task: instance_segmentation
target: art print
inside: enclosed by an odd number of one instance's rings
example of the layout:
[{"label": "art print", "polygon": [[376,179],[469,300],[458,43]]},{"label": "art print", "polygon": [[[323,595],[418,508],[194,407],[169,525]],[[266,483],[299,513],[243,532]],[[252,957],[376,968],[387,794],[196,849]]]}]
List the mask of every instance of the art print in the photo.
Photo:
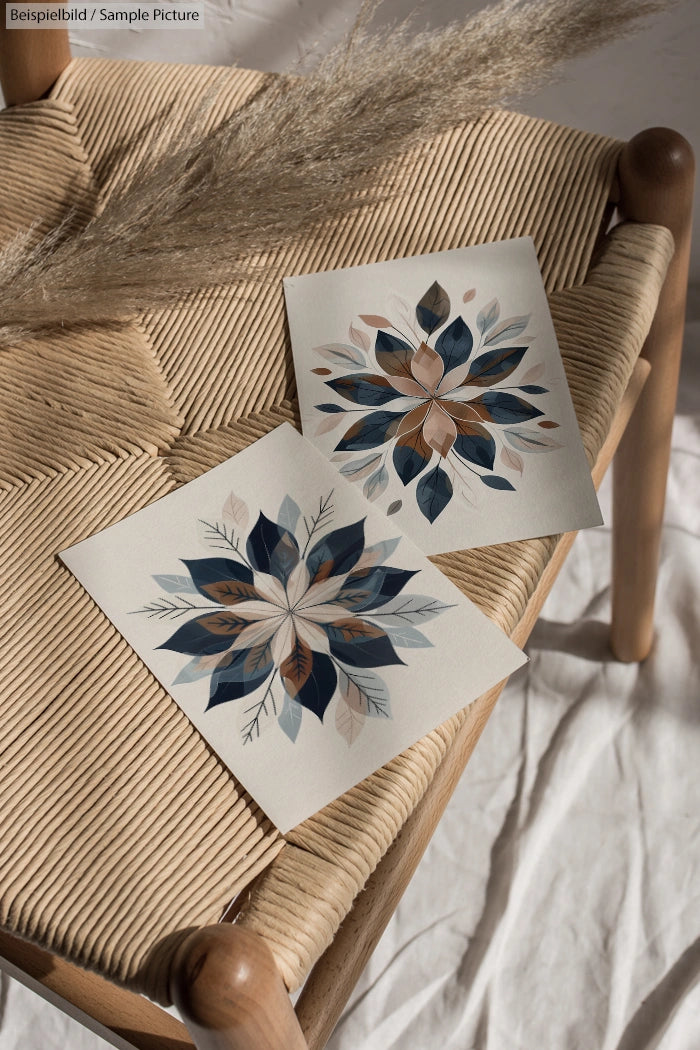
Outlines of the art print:
[{"label": "art print", "polygon": [[601,522],[531,241],[524,239],[287,280],[285,286],[304,431],[346,479],[353,481],[429,553],[522,538]]},{"label": "art print", "polygon": [[288,829],[363,778],[522,663],[523,655],[444,578],[396,529],[287,424],[237,456],[137,514],[64,552],[61,556],[233,772],[283,831]]}]

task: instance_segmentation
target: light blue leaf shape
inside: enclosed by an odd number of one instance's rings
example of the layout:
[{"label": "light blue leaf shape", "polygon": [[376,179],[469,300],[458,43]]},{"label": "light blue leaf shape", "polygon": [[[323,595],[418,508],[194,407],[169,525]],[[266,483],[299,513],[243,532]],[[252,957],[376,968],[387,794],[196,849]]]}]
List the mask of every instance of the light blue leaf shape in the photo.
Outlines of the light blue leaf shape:
[{"label": "light blue leaf shape", "polygon": [[339,469],[342,475],[350,479],[358,479],[367,475],[372,469],[382,458],[380,453],[375,453],[357,460],[353,460],[342,464]]},{"label": "light blue leaf shape", "polygon": [[482,334],[490,330],[497,321],[500,314],[500,305],[498,299],[494,298],[477,314],[477,327]]},{"label": "light blue leaf shape", "polygon": [[174,680],[172,685],[188,684],[212,675],[212,671],[211,667],[203,669],[201,667],[197,667],[198,657],[195,657],[182,669]]},{"label": "light blue leaf shape", "polygon": [[278,515],[278,524],[283,528],[294,534],[296,527],[301,516],[301,510],[294,500],[287,494],[283,500]]},{"label": "light blue leaf shape", "polygon": [[386,490],[389,482],[389,475],[386,467],[383,465],[365,481],[363,488],[363,495],[369,500],[374,500]]},{"label": "light blue leaf shape", "polygon": [[524,332],[530,320],[531,314],[508,318],[495,328],[485,341],[485,346],[492,346],[507,340],[515,338]]},{"label": "light blue leaf shape", "polygon": [[153,575],[152,578],[162,589],[168,593],[197,593],[197,589],[190,576],[174,575]]},{"label": "light blue leaf shape", "polygon": [[302,705],[285,693],[282,710],[278,720],[278,724],[293,744],[295,742],[301,725],[303,710]]},{"label": "light blue leaf shape", "polygon": [[539,453],[552,451],[564,447],[559,443],[541,432],[522,428],[508,428],[503,432],[508,442],[515,448],[521,451],[531,453]]},{"label": "light blue leaf shape", "polygon": [[394,626],[390,627],[383,624],[381,625],[394,645],[398,647],[409,648],[421,648],[432,647],[433,645],[423,634],[414,627],[408,625]]},{"label": "light blue leaf shape", "polygon": [[427,622],[447,610],[454,607],[429,596],[413,594],[404,597],[398,596],[379,610],[372,613],[372,619],[378,622],[383,628]]},{"label": "light blue leaf shape", "polygon": [[397,537],[385,540],[366,547],[362,559],[363,563],[375,565],[383,564],[388,557],[394,552],[400,541],[401,537]]},{"label": "light blue leaf shape", "polygon": [[338,688],[343,698],[350,708],[360,713],[373,717],[391,718],[390,699],[390,694],[385,682],[372,670],[365,668],[349,668],[338,661]]},{"label": "light blue leaf shape", "polygon": [[347,344],[334,343],[314,348],[315,352],[320,356],[334,364],[344,367],[353,367],[359,365],[366,364],[366,356],[362,351],[354,346]]}]

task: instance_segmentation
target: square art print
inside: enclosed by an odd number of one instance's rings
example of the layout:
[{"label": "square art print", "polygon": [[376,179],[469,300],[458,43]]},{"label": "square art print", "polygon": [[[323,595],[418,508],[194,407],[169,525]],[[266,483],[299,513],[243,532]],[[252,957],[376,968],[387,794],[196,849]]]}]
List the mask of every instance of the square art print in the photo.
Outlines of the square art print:
[{"label": "square art print", "polygon": [[424,551],[431,554],[601,525],[602,520],[580,437],[533,244],[529,237],[284,280],[303,432],[346,479],[352,481]]},{"label": "square art print", "polygon": [[524,655],[441,574],[407,538],[287,423],[231,459],[141,511],[63,552],[61,557],[226,764],[283,833],[357,783],[523,663]]}]

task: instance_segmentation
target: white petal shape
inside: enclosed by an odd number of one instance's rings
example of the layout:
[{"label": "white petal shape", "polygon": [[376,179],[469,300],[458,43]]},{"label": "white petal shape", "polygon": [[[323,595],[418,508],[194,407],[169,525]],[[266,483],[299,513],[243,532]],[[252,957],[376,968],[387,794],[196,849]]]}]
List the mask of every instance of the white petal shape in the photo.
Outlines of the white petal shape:
[{"label": "white petal shape", "polygon": [[202,655],[196,658],[195,665],[196,669],[202,671],[209,670],[214,671],[225,653],[219,652],[214,654],[208,654]]},{"label": "white petal shape", "polygon": [[[445,374],[437,387],[436,392],[438,396],[442,396],[446,393],[461,385],[464,380],[468,375],[472,362],[468,361],[452,369]],[[473,395],[473,388],[471,392]]]},{"label": "white petal shape", "polygon": [[309,586],[310,577],[306,564],[301,560],[291,572],[287,582],[286,591],[286,599],[287,607],[292,608],[301,600],[306,593]]},{"label": "white petal shape", "polygon": [[295,629],[299,639],[305,643],[308,647],[315,651],[329,653],[330,649],[328,637],[326,633],[321,627],[302,616],[294,615],[294,621]]},{"label": "white petal shape", "polygon": [[323,604],[334,600],[346,582],[347,574],[340,576],[333,576],[312,585],[298,604],[297,609],[299,611],[306,610],[314,606]]},{"label": "white petal shape", "polygon": [[330,623],[340,619],[344,619],[353,614],[335,604],[318,604],[298,611],[305,619],[310,620],[318,624]]},{"label": "white petal shape", "polygon": [[295,632],[292,617],[288,614],[281,623],[279,628],[272,641],[271,648],[271,654],[275,664],[278,668],[291,653],[295,639]]},{"label": "white petal shape", "polygon": [[283,618],[280,616],[274,618],[253,622],[238,635],[231,649],[238,650],[250,648],[268,641],[280,628],[283,622]]},{"label": "white petal shape", "polygon": [[287,605],[285,588],[279,580],[269,574],[256,572],[254,575],[254,586],[262,598],[267,602],[286,609]]},{"label": "white petal shape", "polygon": [[287,614],[286,606],[282,608],[265,600],[254,600],[238,604],[235,608],[235,615],[250,621],[266,620]]}]

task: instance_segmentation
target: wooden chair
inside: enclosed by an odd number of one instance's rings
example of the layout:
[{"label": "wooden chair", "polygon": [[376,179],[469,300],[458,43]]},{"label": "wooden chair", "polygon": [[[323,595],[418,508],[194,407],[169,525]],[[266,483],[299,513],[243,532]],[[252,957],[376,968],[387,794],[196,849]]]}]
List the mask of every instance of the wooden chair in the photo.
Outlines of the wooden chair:
[{"label": "wooden chair", "polygon": [[[0,579],[4,602],[3,821],[0,873],[0,954],[5,968],[121,1046],[177,1050],[296,1050],[322,1048],[427,844],[500,691],[494,690],[282,840],[54,557],[55,552],[207,469],[296,412],[286,395],[289,371],[281,294],[266,306],[251,294],[212,303],[202,293],[137,321],[122,333],[79,332],[48,342],[37,337],[3,351],[5,382],[0,420],[8,431],[0,484],[0,529],[8,570]],[[331,242],[287,246],[272,265],[280,275],[531,233],[535,241],[594,479],[599,482],[615,450],[612,648],[620,660],[643,660],[651,645],[654,586],[683,327],[693,176],[692,152],[683,138],[666,128],[643,132],[626,145],[500,111],[436,141],[432,152],[398,159],[407,184],[400,200],[358,213]],[[147,125],[165,102],[175,101],[183,118],[204,90],[215,93],[217,120],[255,90],[263,75],[241,71],[71,59],[63,30],[0,32],[1,85],[10,108],[0,115],[0,238],[33,221],[48,229],[75,203],[89,215],[130,161],[112,148],[123,134],[148,147]],[[574,537],[566,535],[437,557],[435,562],[522,646]],[[44,644],[53,654],[51,674],[27,665],[36,637],[28,611],[37,594],[37,575],[55,613],[42,624]],[[188,1028],[138,994],[177,1003]],[[247,309],[266,338],[245,340]],[[604,236],[612,203],[627,221]],[[287,992],[304,983],[295,1013]],[[236,893],[227,923],[216,923]]]}]

